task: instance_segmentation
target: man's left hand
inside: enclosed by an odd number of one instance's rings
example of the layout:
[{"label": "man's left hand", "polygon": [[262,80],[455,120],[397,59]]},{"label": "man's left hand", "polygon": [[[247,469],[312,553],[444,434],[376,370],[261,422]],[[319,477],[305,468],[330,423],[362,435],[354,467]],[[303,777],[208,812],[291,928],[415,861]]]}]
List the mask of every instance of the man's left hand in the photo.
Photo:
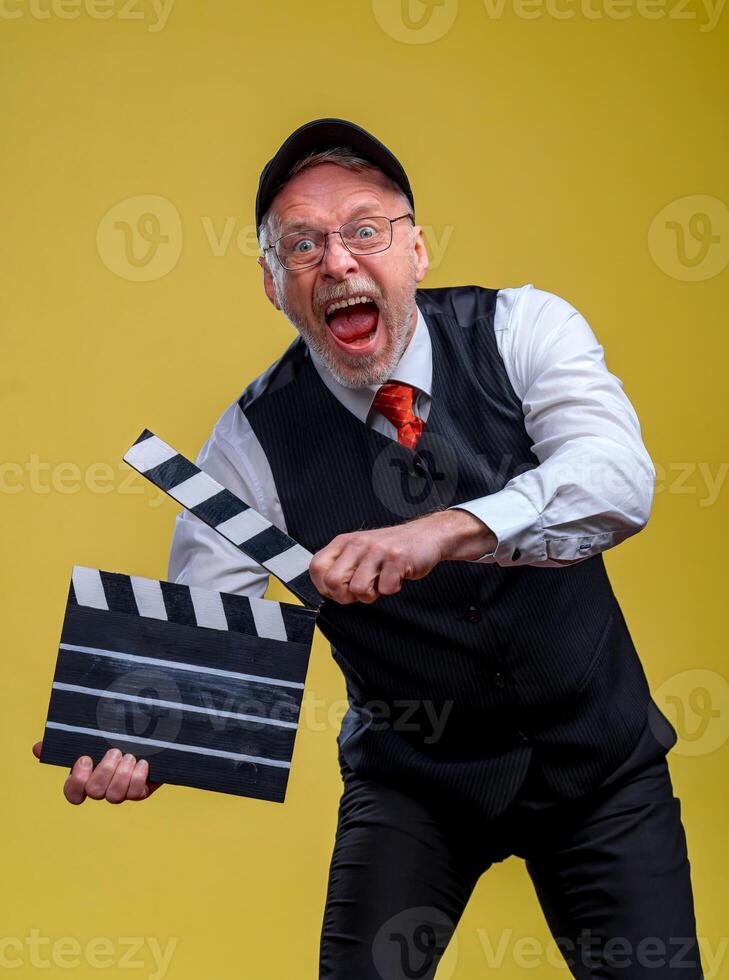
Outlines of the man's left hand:
[{"label": "man's left hand", "polygon": [[455,509],[440,511],[401,525],[340,534],[315,554],[309,566],[309,573],[316,588],[324,596],[345,605],[356,601],[371,603],[380,596],[398,593],[404,580],[424,578],[441,560],[474,560],[493,550],[496,545],[495,536],[485,524],[467,511]]}]

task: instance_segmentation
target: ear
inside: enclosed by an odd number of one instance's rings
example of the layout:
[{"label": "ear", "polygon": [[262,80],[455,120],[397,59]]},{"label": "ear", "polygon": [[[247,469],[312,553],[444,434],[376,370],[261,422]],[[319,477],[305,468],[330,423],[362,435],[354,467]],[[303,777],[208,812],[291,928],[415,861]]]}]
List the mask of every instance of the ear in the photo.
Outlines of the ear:
[{"label": "ear", "polygon": [[264,289],[268,298],[275,308],[279,310],[282,308],[278,302],[275,284],[272,273],[264,256],[259,256],[257,260],[263,271],[263,281]]},{"label": "ear", "polygon": [[421,282],[424,278],[429,268],[429,259],[426,248],[422,226],[416,225],[413,228],[413,250],[415,254],[415,274],[416,282]]}]

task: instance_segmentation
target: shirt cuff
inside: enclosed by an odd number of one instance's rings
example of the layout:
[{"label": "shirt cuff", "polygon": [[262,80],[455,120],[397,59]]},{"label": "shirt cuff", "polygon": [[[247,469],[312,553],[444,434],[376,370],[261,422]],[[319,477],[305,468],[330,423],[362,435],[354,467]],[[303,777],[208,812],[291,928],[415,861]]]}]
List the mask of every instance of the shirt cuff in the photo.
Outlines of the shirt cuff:
[{"label": "shirt cuff", "polygon": [[476,562],[495,562],[503,566],[520,565],[547,560],[546,542],[540,514],[529,500],[519,491],[506,488],[499,492],[454,505],[447,509],[462,509],[471,513],[489,527],[497,538],[497,545],[494,551],[482,555]]}]

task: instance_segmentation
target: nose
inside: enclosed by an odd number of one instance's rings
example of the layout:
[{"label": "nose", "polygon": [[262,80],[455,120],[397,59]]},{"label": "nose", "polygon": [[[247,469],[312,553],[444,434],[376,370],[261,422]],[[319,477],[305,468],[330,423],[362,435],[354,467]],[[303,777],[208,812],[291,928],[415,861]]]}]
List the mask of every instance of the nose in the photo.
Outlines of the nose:
[{"label": "nose", "polygon": [[339,281],[358,270],[357,257],[347,249],[338,233],[332,233],[327,236],[327,242],[324,256],[320,265],[320,271],[322,275]]}]

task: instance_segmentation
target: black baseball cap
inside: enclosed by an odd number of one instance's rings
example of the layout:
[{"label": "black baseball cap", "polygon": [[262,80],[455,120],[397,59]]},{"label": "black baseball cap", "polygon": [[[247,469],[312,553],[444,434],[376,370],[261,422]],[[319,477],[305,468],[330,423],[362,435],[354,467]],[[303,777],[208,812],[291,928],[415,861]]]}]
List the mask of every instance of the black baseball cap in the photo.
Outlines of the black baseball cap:
[{"label": "black baseball cap", "polygon": [[414,199],[408,178],[401,164],[386,146],[366,130],[352,122],[337,118],[322,118],[303,124],[288,137],[273,157],[265,166],[260,176],[255,208],[256,232],[260,235],[261,222],[273,199],[285,182],[290,170],[297,161],[311,153],[338,146],[347,147],[376,166],[400,187],[410,202],[414,213]]}]

